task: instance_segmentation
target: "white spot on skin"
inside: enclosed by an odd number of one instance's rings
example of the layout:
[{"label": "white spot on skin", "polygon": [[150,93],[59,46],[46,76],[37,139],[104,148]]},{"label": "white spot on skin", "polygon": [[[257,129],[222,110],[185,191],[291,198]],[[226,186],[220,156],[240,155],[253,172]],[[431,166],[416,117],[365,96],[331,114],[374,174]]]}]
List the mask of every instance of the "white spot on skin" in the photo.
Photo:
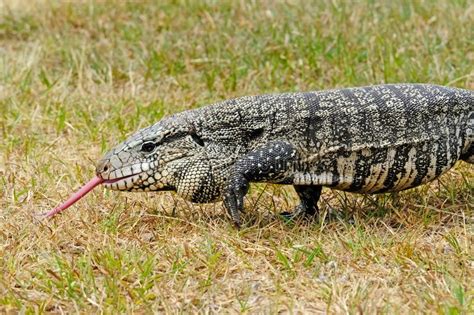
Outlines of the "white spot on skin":
[{"label": "white spot on skin", "polygon": [[110,173],[110,179],[113,179],[123,177],[122,174],[122,173],[119,168],[118,170],[116,170]]},{"label": "white spot on skin", "polygon": [[141,166],[142,171],[145,172],[149,170],[150,168],[150,167],[149,163],[142,163]]},{"label": "white spot on skin", "polygon": [[[373,183],[372,187],[370,189],[371,192],[380,190],[384,187],[384,183],[388,175],[388,171],[392,166],[394,162],[394,158],[396,154],[396,149],[389,149],[387,153],[387,156],[386,161],[382,164],[380,164],[380,171],[382,174],[382,176],[380,176],[379,180]],[[368,189],[367,192],[369,192]]]},{"label": "white spot on skin", "polygon": [[337,187],[339,189],[343,190],[349,188],[353,181],[353,179],[352,175],[354,171],[355,162],[357,158],[357,154],[358,153],[354,152],[347,158],[341,157],[337,158],[337,170],[339,174],[339,183]]},{"label": "white spot on skin", "polygon": [[324,172],[326,173],[317,174],[309,173],[296,173],[294,176],[294,184],[297,185],[320,185],[325,186],[332,185],[332,180],[333,174],[328,172]]},{"label": "white spot on skin", "polygon": [[136,165],[132,165],[132,172],[135,174],[137,174],[142,172],[141,165],[142,164],[134,164]]},{"label": "white spot on skin", "polygon": [[412,147],[408,154],[408,159],[406,163],[405,164],[405,175],[401,178],[399,179],[398,183],[395,183],[394,188],[398,190],[399,190],[410,187],[411,183],[413,182],[415,178],[417,173],[416,166],[416,156],[417,152],[416,148]]},{"label": "white spot on skin", "polygon": [[132,171],[130,167],[126,167],[128,168],[123,168],[122,171],[122,176],[128,176],[132,175]]},{"label": "white spot on skin", "polygon": [[436,176],[436,162],[437,152],[439,148],[439,146],[436,142],[432,147],[431,154],[430,162],[427,173],[425,176],[425,179],[422,181],[425,182],[435,178]]}]

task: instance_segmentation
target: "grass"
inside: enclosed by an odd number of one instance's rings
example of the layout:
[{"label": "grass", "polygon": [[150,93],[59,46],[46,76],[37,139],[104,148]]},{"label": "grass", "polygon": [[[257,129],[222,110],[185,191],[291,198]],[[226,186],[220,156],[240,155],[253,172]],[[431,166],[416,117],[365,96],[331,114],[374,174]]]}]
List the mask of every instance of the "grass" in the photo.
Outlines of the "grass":
[{"label": "grass", "polygon": [[[436,182],[395,195],[365,196],[324,190],[320,224],[285,224],[274,215],[297,204],[291,188],[254,184],[246,201],[248,227],[238,232],[227,220],[221,204],[192,205],[169,193],[137,194],[96,190],[62,215],[50,221],[37,221],[34,214],[51,209],[94,175],[94,162],[108,149],[129,134],[160,119],[164,115],[237,96],[277,91],[311,90],[389,82],[428,82],[474,89],[474,7],[471,1],[336,1],[236,1],[76,2],[0,0],[0,312],[34,313],[59,312],[143,313],[147,312],[260,313],[424,313],[461,314],[474,312],[474,167],[462,162]],[[335,211],[338,219],[323,220]]]}]

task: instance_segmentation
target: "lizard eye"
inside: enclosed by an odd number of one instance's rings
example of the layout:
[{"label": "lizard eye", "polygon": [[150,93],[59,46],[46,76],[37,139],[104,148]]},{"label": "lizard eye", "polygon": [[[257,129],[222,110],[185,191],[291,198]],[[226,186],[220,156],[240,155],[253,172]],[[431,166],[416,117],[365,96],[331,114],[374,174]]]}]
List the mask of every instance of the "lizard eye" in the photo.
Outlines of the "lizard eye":
[{"label": "lizard eye", "polygon": [[152,152],[156,146],[156,144],[152,142],[147,142],[142,145],[141,150],[143,152]]}]

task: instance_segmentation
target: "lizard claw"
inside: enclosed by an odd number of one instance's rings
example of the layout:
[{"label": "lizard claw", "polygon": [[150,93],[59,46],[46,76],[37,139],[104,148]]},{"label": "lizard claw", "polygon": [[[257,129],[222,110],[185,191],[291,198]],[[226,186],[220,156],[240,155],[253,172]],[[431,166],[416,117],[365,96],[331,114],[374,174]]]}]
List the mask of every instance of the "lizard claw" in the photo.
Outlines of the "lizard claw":
[{"label": "lizard claw", "polygon": [[248,190],[249,184],[245,177],[239,174],[235,176],[229,182],[226,193],[224,199],[224,204],[233,222],[239,229],[241,225],[240,212],[244,212],[243,207],[243,201],[244,197]]},{"label": "lizard claw", "polygon": [[298,205],[292,212],[285,211],[280,213],[279,216],[286,221],[290,222],[291,221],[295,221],[301,218],[307,217],[304,207],[302,205]]},{"label": "lizard claw", "polygon": [[236,196],[234,192],[230,192],[225,196],[224,201],[225,206],[227,209],[228,213],[230,216],[234,224],[238,228],[240,228],[241,224],[240,213],[243,209],[239,209],[239,205],[241,205],[241,202],[238,202],[238,198]]}]

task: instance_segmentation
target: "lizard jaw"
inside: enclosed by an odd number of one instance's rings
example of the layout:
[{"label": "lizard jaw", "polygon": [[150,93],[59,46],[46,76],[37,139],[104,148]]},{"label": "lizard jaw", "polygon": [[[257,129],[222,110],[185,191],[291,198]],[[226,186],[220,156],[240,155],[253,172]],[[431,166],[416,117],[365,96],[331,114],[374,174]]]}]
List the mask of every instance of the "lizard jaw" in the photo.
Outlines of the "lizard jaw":
[{"label": "lizard jaw", "polygon": [[117,178],[106,180],[104,180],[103,185],[106,189],[116,190],[121,191],[164,191],[173,190],[173,188],[164,184],[158,180],[153,176],[144,172],[134,174]]},{"label": "lizard jaw", "polygon": [[134,174],[117,178],[111,179],[104,179],[104,180],[103,184],[105,188],[115,190],[130,190],[134,186],[140,183],[144,180],[142,179],[141,178],[141,173],[137,173],[139,174]]}]

